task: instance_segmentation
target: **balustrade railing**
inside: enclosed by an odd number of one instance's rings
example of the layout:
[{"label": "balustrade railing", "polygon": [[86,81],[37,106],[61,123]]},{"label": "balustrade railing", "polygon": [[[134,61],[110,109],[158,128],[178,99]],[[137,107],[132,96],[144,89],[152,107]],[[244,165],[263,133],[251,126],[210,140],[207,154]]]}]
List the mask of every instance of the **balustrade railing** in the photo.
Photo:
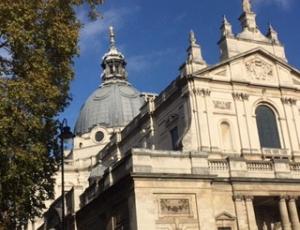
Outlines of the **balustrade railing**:
[{"label": "balustrade railing", "polygon": [[291,171],[295,171],[300,172],[300,163],[291,163],[290,165],[290,169]]},{"label": "balustrade railing", "polygon": [[209,163],[209,169],[212,171],[225,171],[229,170],[228,162],[225,160],[210,160]]},{"label": "balustrade railing", "polygon": [[266,162],[250,161],[246,163],[247,167],[248,170],[251,171],[273,171],[273,166],[272,162]]},{"label": "balustrade railing", "polygon": [[96,158],[95,156],[91,156],[86,158],[73,160],[67,159],[65,159],[65,169],[67,170],[80,169],[92,167],[96,162]]}]

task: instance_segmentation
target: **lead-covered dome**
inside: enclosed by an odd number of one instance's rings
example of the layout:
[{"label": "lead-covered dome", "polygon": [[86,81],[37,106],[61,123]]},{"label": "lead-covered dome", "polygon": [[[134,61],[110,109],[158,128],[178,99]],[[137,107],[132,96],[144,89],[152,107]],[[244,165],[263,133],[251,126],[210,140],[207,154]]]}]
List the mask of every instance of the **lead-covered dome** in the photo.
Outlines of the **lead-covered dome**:
[{"label": "lead-covered dome", "polygon": [[93,92],[91,96],[87,100],[83,106],[75,126],[75,134],[82,134],[90,131],[90,129],[97,125],[100,125],[106,127],[123,127],[130,121],[139,113],[139,108],[143,105],[143,100],[141,97],[139,92],[127,82],[115,82],[117,83],[107,84],[102,86]]},{"label": "lead-covered dome", "polygon": [[103,56],[101,65],[103,69],[102,79],[103,83],[98,89],[93,92],[82,107],[79,116],[75,125],[75,134],[83,134],[89,132],[94,127],[98,125],[109,128],[119,127],[123,127],[131,121],[139,112],[140,107],[143,105],[144,101],[139,91],[134,88],[127,80],[127,73],[125,68],[126,64],[123,54],[116,49],[115,42],[115,37],[112,26],[110,29],[110,50]]}]

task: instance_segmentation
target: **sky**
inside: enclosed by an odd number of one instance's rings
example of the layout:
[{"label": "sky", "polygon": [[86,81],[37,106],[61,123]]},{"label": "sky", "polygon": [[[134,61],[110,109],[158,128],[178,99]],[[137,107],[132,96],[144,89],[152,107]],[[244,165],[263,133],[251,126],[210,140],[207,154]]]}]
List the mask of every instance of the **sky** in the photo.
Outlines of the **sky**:
[{"label": "sky", "polygon": [[[217,43],[220,37],[220,25],[224,14],[232,25],[235,34],[242,30],[238,19],[242,12],[241,0],[131,0],[122,1],[118,0],[107,0],[98,8],[104,18],[96,21],[89,21],[87,15],[87,7],[76,8],[78,18],[84,25],[81,30],[79,43],[80,55],[74,59],[75,78],[71,85],[71,92],[72,100],[70,104],[60,116],[60,119],[67,118],[69,126],[74,127],[77,118],[81,107],[92,92],[100,86],[101,82],[100,76],[102,71],[100,64],[102,56],[108,49],[108,28],[111,24],[115,28],[117,48],[125,55],[127,63],[128,79],[133,86],[142,92],[150,92],[159,93],[173,80],[179,75],[178,67],[186,60],[186,50],[188,46],[188,35],[190,30],[194,31],[198,42],[202,48],[202,55],[209,65],[217,63],[220,55]],[[300,6],[300,0],[252,0],[253,9],[257,15],[257,23],[261,31],[265,34],[269,23],[278,31],[280,41],[284,44],[289,63],[300,70],[300,16],[299,12]]]}]

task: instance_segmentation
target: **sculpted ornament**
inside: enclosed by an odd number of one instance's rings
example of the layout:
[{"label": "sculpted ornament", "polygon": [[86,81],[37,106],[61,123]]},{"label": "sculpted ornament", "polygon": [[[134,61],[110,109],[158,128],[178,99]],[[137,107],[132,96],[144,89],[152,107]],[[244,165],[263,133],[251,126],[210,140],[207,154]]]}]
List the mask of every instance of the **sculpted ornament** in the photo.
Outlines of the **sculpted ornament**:
[{"label": "sculpted ornament", "polygon": [[246,64],[246,68],[248,73],[251,77],[253,80],[268,81],[272,80],[273,76],[273,71],[272,66],[259,59],[255,59],[248,61]]},{"label": "sculpted ornament", "polygon": [[296,99],[288,97],[285,97],[281,98],[281,99],[284,104],[295,105],[296,105],[297,101]]},{"label": "sculpted ornament", "polygon": [[246,13],[251,13],[252,12],[251,7],[251,5],[250,0],[243,0],[243,11]]},{"label": "sculpted ornament", "polygon": [[223,101],[213,101],[214,105],[215,108],[223,110],[230,110],[231,108],[231,102]]},{"label": "sculpted ornament", "polygon": [[232,94],[232,95],[235,100],[239,100],[243,101],[244,100],[248,100],[249,98],[249,94],[240,92],[235,92],[233,93]]},{"label": "sculpted ornament", "polygon": [[185,215],[190,214],[190,207],[189,200],[187,199],[160,199],[161,213],[167,215],[178,214]]},{"label": "sculpted ornament", "polygon": [[201,88],[195,88],[197,89],[193,89],[193,93],[196,95],[205,96],[203,97],[207,96],[210,96],[211,92],[209,89],[203,89],[205,88],[199,89]]}]

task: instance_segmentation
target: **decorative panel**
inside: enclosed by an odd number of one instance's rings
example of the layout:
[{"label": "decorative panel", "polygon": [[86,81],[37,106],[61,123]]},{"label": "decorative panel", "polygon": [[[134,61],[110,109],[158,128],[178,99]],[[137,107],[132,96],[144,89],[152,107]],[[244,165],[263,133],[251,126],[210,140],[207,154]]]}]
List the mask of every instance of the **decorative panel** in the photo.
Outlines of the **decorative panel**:
[{"label": "decorative panel", "polygon": [[197,207],[196,202],[196,198],[195,194],[156,194],[157,210],[156,229],[165,230],[175,230],[182,229],[197,230],[199,229],[198,220]]},{"label": "decorative panel", "polygon": [[274,82],[274,73],[273,66],[269,64],[262,59],[258,57],[256,57],[252,59],[247,61],[245,64],[247,72],[251,79],[255,81]]}]

